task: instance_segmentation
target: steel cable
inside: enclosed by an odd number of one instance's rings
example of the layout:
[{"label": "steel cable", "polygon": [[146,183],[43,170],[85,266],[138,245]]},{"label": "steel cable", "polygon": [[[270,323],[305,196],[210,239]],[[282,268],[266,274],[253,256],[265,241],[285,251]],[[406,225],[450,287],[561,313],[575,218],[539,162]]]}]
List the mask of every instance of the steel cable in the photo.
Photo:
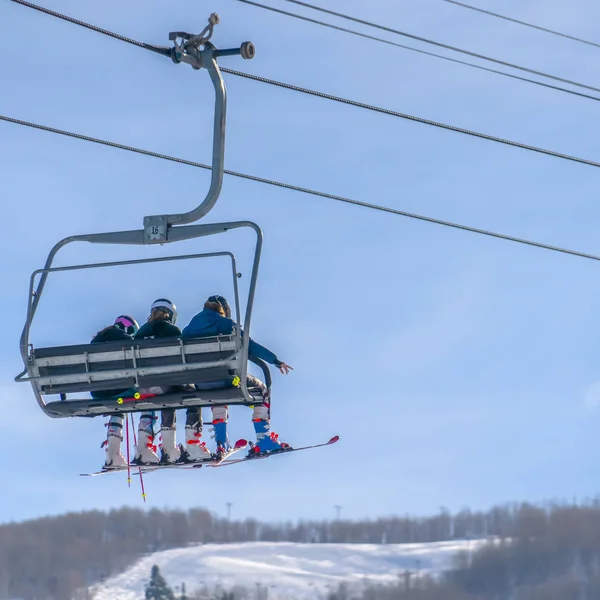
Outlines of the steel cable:
[{"label": "steel cable", "polygon": [[[581,252],[478,228],[425,216],[371,203],[365,202],[304,187],[225,169],[224,173],[231,176],[332,200],[365,208],[464,231],[560,253],[596,261],[600,261],[600,256]],[[211,170],[210,166],[205,164],[105,140],[54,128],[22,120],[0,115],[0,120],[15,124],[98,144],[199,168]]]}]

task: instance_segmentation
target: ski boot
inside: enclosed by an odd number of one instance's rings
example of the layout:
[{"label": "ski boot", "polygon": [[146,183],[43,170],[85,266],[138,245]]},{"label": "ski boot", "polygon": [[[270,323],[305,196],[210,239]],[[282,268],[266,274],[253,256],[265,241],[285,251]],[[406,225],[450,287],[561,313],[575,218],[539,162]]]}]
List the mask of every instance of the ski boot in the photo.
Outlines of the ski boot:
[{"label": "ski boot", "polygon": [[276,433],[270,431],[270,420],[256,419],[253,423],[257,438],[256,444],[252,445],[247,457],[254,457],[270,453],[280,452],[291,449],[290,445],[284,442],[280,442]]},{"label": "ski boot", "polygon": [[137,465],[154,465],[160,463],[159,458],[156,452],[157,448],[154,442],[153,422],[156,418],[152,415],[141,415],[138,430],[138,436],[135,456],[133,463]]},{"label": "ski boot", "polygon": [[161,455],[160,464],[173,464],[181,461],[181,450],[176,444],[176,431],[175,427],[161,427],[161,434],[162,439],[161,448]]},{"label": "ski boot", "polygon": [[108,424],[107,438],[103,445],[105,448],[105,463],[103,467],[105,469],[123,467],[127,467],[127,462],[121,451],[122,435],[122,417],[119,423],[111,418]]},{"label": "ski boot", "polygon": [[190,425],[186,425],[185,430],[185,439],[186,437],[185,447],[181,446],[181,462],[190,462],[203,461],[212,458],[212,454],[208,449],[205,442],[201,441],[201,429],[195,426]]},{"label": "ski boot", "polygon": [[146,432],[138,432],[138,442],[136,446],[136,452],[133,463],[137,465],[154,465],[159,464],[160,460],[156,453],[157,447],[154,443],[154,436]]},{"label": "ski boot", "polygon": [[231,445],[227,436],[227,421],[223,419],[216,419],[212,421],[213,426],[214,436],[216,444],[216,451],[215,455],[217,460],[221,460],[225,454],[231,450]]}]

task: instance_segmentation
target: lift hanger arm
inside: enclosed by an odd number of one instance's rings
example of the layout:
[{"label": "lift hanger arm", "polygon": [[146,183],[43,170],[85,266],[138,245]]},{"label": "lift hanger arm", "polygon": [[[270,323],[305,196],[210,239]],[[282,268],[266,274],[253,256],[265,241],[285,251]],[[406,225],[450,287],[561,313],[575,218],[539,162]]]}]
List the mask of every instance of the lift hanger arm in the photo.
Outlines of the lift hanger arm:
[{"label": "lift hanger arm", "polygon": [[191,65],[193,69],[198,70],[204,68],[208,71],[215,90],[215,102],[211,183],[207,195],[201,204],[189,212],[178,214],[148,216],[144,218],[144,244],[163,243],[169,241],[169,228],[175,225],[183,225],[192,223],[204,217],[214,206],[220,193],[223,179],[226,117],[226,89],[216,58],[223,56],[241,55],[245,59],[253,59],[256,51],[252,42],[243,42],[239,48],[218,50],[209,40],[212,35],[214,26],[219,23],[219,16],[214,12],[209,18],[209,23],[200,34],[195,35],[184,32],[170,32],[169,39],[175,43],[171,51],[171,59],[177,64],[184,62]]}]

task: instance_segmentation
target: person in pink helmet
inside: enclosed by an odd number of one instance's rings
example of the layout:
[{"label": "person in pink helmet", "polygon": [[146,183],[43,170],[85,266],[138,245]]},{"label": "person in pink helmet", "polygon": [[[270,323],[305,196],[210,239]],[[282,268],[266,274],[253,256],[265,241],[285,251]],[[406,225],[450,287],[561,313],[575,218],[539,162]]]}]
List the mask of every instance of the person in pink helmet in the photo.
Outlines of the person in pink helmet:
[{"label": "person in pink helmet", "polygon": [[[124,415],[120,413],[114,413],[107,424],[107,436],[103,444],[106,456],[104,468],[111,468],[127,466],[127,462],[121,451]],[[114,323],[98,332],[90,342],[97,343],[132,340],[139,327],[138,323],[133,317],[126,315],[121,315],[115,319]],[[123,396],[133,396],[135,389],[127,389],[125,390],[97,390],[91,392],[92,397],[96,399],[117,398]]]}]

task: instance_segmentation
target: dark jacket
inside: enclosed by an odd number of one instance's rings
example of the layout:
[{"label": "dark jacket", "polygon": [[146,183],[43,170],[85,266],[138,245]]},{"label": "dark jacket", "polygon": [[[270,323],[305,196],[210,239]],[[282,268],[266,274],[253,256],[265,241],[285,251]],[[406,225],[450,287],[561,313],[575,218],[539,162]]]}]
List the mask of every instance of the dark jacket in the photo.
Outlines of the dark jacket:
[{"label": "dark jacket", "polygon": [[98,333],[91,341],[91,343],[99,343],[113,341],[118,341],[125,340],[130,341],[134,338],[115,326],[111,326]]},{"label": "dark jacket", "polygon": [[[97,343],[120,341],[131,341],[133,337],[116,327],[112,326],[98,333],[91,341],[92,344]],[[103,399],[121,395],[129,390],[125,389],[123,390],[98,390],[90,392],[93,398]]]},{"label": "dark jacket", "polygon": [[135,339],[148,339],[172,337],[177,337],[181,335],[181,330],[177,327],[166,321],[155,321],[151,322],[148,322],[143,325],[134,336]]},{"label": "dark jacket", "polygon": [[[158,321],[148,322],[143,325],[134,336],[134,339],[149,339],[162,338],[177,337],[181,335],[181,330],[167,321],[159,320]],[[167,427],[167,422],[173,423],[172,418],[173,411],[170,409],[166,409],[162,411],[163,416],[162,425]],[[160,386],[165,394],[178,389],[184,389],[184,386],[177,385],[175,386]],[[164,416],[166,412],[170,413],[168,417]],[[190,410],[195,409],[188,409],[188,415]]]},{"label": "dark jacket", "polygon": [[[204,309],[193,317],[189,324],[183,330],[182,337],[186,338],[195,337],[208,337],[215,336],[220,334],[227,335],[231,334],[237,326],[235,322],[229,318],[221,316],[218,312],[210,309]],[[265,347],[257,343],[250,338],[249,341],[249,355],[262,359],[269,363],[279,367],[282,363],[274,353]]]}]

